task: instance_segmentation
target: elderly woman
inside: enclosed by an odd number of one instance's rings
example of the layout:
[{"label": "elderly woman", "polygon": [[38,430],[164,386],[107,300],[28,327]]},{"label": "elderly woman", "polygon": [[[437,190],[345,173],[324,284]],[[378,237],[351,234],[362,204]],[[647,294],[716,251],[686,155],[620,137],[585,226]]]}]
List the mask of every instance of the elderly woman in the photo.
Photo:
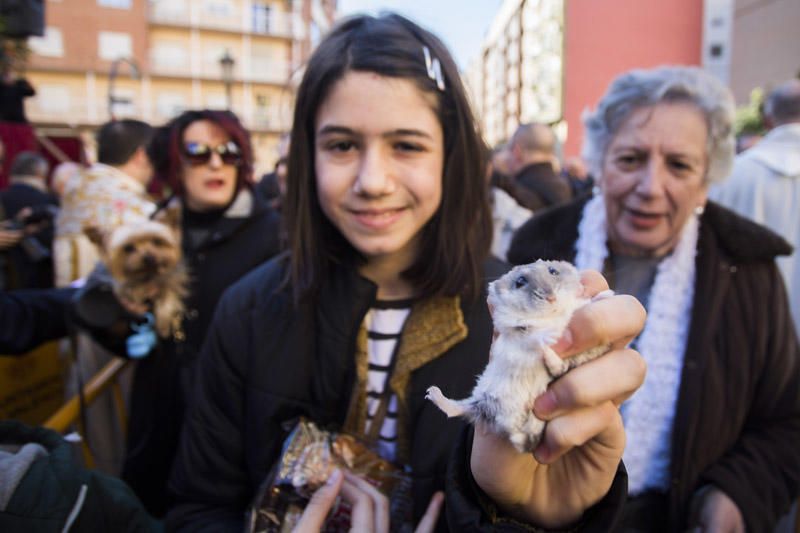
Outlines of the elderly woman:
[{"label": "elderly woman", "polygon": [[633,343],[648,363],[648,374],[642,388],[621,407],[628,441],[623,459],[629,472],[629,497],[625,520],[629,531],[681,531],[694,525],[714,531],[768,531],[798,493],[800,456],[795,449],[800,439],[800,370],[797,338],[791,321],[785,290],[773,259],[792,250],[782,238],[706,200],[708,184],[728,174],[734,152],[733,103],[729,91],[704,71],[686,66],[630,71],[615,79],[595,111],[585,117],[586,137],[583,155],[600,184],[598,193],[533,218],[516,233],[507,257],[516,264],[543,258],[573,260],[579,267],[602,270],[616,292],[636,295],[649,311],[645,329]]}]

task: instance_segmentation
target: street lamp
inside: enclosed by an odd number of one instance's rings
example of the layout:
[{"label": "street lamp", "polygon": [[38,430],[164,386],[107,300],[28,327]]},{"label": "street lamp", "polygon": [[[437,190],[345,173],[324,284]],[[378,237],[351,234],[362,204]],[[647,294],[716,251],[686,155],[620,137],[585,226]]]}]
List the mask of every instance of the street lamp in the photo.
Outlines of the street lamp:
[{"label": "street lamp", "polygon": [[226,108],[230,110],[232,102],[231,91],[231,87],[233,80],[233,71],[235,63],[234,59],[230,54],[230,52],[227,48],[219,61],[222,71],[222,78],[225,85],[226,95]]},{"label": "street lamp", "polygon": [[134,79],[138,79],[140,74],[139,68],[134,59],[121,57],[114,60],[111,64],[109,76],[108,95],[107,94],[108,108],[108,113],[111,120],[115,120],[113,108],[114,108],[114,104],[120,103],[125,104],[130,103],[130,99],[126,97],[116,97],[114,94],[114,83],[118,73],[119,65],[122,63],[127,63],[130,68],[130,76]]}]

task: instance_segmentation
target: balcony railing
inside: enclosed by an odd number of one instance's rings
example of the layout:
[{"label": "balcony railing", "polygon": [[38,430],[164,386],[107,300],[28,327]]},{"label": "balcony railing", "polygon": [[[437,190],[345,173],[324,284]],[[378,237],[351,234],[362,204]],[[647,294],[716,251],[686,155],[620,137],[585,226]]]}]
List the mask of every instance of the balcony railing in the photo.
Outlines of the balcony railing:
[{"label": "balcony railing", "polygon": [[268,17],[259,18],[259,24],[251,13],[244,17],[241,11],[236,8],[224,16],[206,11],[201,4],[190,7],[177,7],[168,0],[150,0],[149,20],[153,23],[177,26],[226,31],[258,34],[291,38],[298,38],[303,35],[293,14],[282,12],[270,12]]},{"label": "balcony railing", "polygon": [[250,67],[250,72],[244,76],[250,81],[283,84],[288,84],[290,77],[290,66],[288,62],[257,58],[251,58]]},{"label": "balcony railing", "polygon": [[[176,64],[172,61],[159,60],[158,57],[151,55],[149,66],[152,74],[165,76],[186,77],[192,77],[192,70],[190,62],[188,60],[180,64]],[[219,64],[218,66],[218,75],[219,73]]]},{"label": "balcony railing", "polygon": [[[27,115],[30,121],[35,124],[98,125],[110,120],[106,97],[91,101],[85,98],[77,99],[73,98],[66,106],[57,109],[48,103],[32,98],[26,104]],[[275,106],[265,108],[253,107],[247,115],[235,105],[233,111],[239,114],[246,128],[257,131],[286,131],[290,128],[292,109]],[[184,110],[193,107],[188,99],[183,105],[165,106],[154,102],[150,107],[150,115],[145,117],[143,105],[138,98],[134,98],[131,104],[114,106],[116,118],[134,118],[147,121],[156,125],[165,123]]]},{"label": "balcony railing", "polygon": [[291,120],[291,110],[287,109],[281,110],[277,108],[266,110],[258,109],[250,116],[245,118],[245,123],[248,128],[259,130],[286,131],[290,130]]},{"label": "balcony railing", "polygon": [[[256,83],[269,83],[283,85],[289,83],[290,71],[288,62],[277,61],[253,58],[250,63],[250,68],[246,69],[241,60],[237,60],[233,74],[234,83],[245,81]],[[222,74],[220,64],[215,61],[204,61],[197,72],[193,71],[190,60],[178,65],[173,61],[159,60],[158,56],[151,56],[150,65],[150,71],[153,75],[190,78],[194,77],[211,80],[222,80]]]}]

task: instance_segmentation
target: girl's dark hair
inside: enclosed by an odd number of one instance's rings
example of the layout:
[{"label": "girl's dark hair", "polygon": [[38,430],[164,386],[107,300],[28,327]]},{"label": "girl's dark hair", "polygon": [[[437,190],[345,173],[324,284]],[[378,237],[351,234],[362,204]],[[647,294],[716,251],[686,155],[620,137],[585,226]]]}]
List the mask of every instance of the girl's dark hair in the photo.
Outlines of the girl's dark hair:
[{"label": "girl's dark hair", "polygon": [[[484,180],[485,162],[483,147],[456,65],[446,48],[437,37],[405,18],[395,14],[385,14],[379,17],[359,16],[343,20],[324,38],[310,58],[297,94],[288,163],[288,188],[284,211],[290,251],[290,269],[287,281],[292,284],[296,299],[310,291],[316,290],[332,264],[346,263],[355,265],[364,260],[324,215],[318,202],[315,173],[315,124],[318,110],[335,84],[350,71],[371,72],[382,76],[407,79],[435,100],[434,109],[444,132],[443,195],[438,210],[422,230],[421,248],[417,260],[403,274],[424,296],[459,295],[470,299],[478,296],[483,281],[482,264],[488,254],[492,236],[491,219]],[[445,88],[440,90],[435,79],[429,78],[423,47],[429,48],[431,57],[440,60]]]},{"label": "girl's dark hair", "polygon": [[241,150],[241,161],[237,167],[237,191],[244,187],[253,187],[253,153],[249,133],[241,123],[236,115],[230,111],[212,110],[205,110],[188,110],[174,118],[158,131],[148,149],[155,175],[164,179],[168,182],[175,195],[182,196],[184,192],[182,181],[183,159],[182,153],[183,133],[189,125],[197,121],[206,120],[213,122],[225,131]]}]

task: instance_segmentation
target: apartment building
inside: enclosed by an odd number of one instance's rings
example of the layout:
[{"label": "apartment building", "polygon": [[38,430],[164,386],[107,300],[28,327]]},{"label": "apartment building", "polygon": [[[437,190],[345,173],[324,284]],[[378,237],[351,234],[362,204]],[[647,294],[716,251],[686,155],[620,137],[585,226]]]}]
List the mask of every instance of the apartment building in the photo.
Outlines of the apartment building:
[{"label": "apartment building", "polygon": [[480,56],[469,66],[466,76],[485,137],[491,145],[507,140],[520,122],[538,121],[554,124],[567,156],[579,154],[583,131],[580,117],[585,109],[595,105],[615,76],[631,68],[647,68],[665,64],[700,65],[730,86],[739,105],[746,103],[753,88],[770,86],[800,74],[800,33],[796,29],[800,6],[798,0],[672,0],[668,2],[647,0],[505,0],[498,11],[484,40]]},{"label": "apartment building", "polygon": [[556,123],[562,118],[562,100],[564,21],[564,0],[529,1],[523,0],[506,0],[495,17],[484,40],[481,56],[470,65],[466,74],[476,112],[481,120],[483,133],[489,143],[494,144],[507,140],[521,122],[534,121]]},{"label": "apartment building", "polygon": [[276,156],[275,146],[281,134],[290,128],[296,77],[317,39],[330,27],[335,16],[336,0],[47,0],[45,37],[31,39],[28,78],[38,91],[26,106],[29,119],[39,128],[64,128],[81,133],[90,147],[92,134],[98,125],[112,118],[136,117],[158,126],[186,109],[197,108],[232,109],[252,133],[259,174],[270,169]]}]

